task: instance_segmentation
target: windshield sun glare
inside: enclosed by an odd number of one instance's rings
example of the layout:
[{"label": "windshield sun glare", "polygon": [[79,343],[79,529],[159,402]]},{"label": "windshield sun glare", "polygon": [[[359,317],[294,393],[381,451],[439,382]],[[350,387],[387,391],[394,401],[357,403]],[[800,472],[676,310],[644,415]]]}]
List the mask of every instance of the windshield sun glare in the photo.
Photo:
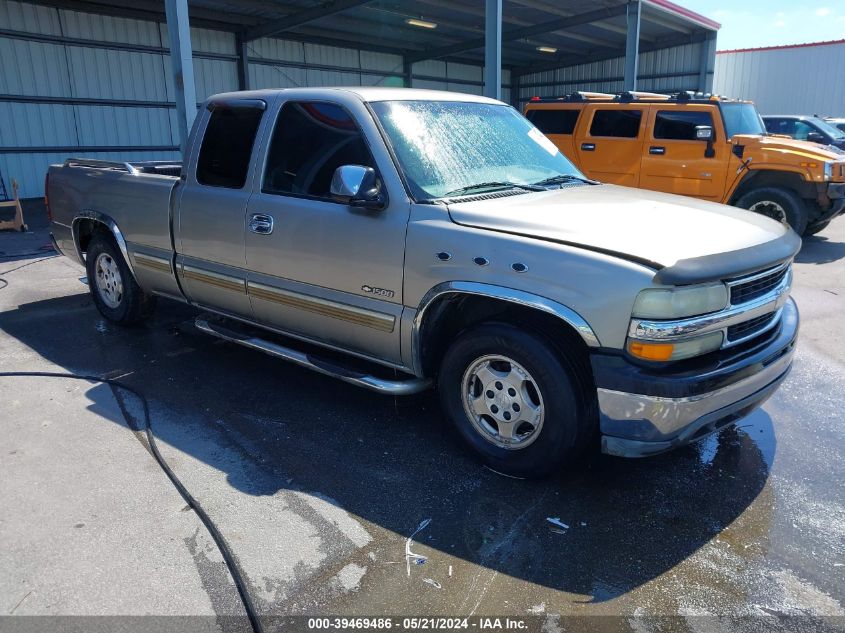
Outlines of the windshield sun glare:
[{"label": "windshield sun glare", "polygon": [[557,150],[555,146],[527,120],[510,107],[503,105],[465,102],[403,101],[388,101],[371,103],[416,200],[442,197],[450,192],[468,190],[483,184],[493,188],[528,186],[557,176],[566,175],[583,178],[575,166]]}]

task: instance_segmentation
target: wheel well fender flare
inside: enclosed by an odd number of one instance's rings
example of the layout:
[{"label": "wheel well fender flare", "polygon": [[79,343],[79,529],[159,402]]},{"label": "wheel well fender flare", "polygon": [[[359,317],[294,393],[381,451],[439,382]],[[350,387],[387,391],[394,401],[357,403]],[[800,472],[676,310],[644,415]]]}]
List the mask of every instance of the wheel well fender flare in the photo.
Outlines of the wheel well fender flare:
[{"label": "wheel well fender flare", "polygon": [[806,181],[801,171],[787,170],[773,170],[761,168],[747,170],[738,180],[727,204],[735,205],[742,196],[757,187],[778,187],[791,190],[801,197],[812,197],[814,184]]},{"label": "wheel well fender flare", "polygon": [[137,283],[137,278],[129,255],[127,243],[122,232],[113,218],[101,212],[92,210],[81,210],[73,219],[71,226],[74,243],[78,260],[84,265],[85,261],[82,242],[81,228],[86,222],[101,225],[112,235],[131,274]]},{"label": "wheel well fender flare", "polygon": [[587,347],[596,348],[601,346],[599,339],[587,321],[577,312],[568,306],[542,296],[516,289],[478,282],[454,281],[439,284],[431,288],[422,299],[412,322],[411,346],[412,366],[415,374],[421,376],[425,373],[423,365],[423,348],[422,333],[430,307],[440,299],[450,295],[462,295],[477,296],[497,300],[546,313],[556,317],[569,326],[579,335]]}]

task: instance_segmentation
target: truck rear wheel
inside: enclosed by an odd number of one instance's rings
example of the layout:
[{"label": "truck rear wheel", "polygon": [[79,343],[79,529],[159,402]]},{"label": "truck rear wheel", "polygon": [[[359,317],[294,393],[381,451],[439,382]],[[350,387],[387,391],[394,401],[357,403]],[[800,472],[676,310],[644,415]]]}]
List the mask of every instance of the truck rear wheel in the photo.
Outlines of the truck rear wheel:
[{"label": "truck rear wheel", "polygon": [[777,187],[760,187],[745,194],[737,201],[736,206],[756,212],[787,224],[799,235],[803,235],[806,229],[808,221],[808,215],[805,202],[793,191],[785,188]]},{"label": "truck rear wheel", "polygon": [[89,288],[94,302],[99,312],[110,321],[123,325],[133,325],[147,318],[153,311],[155,304],[155,297],[146,293],[138,286],[113,238],[104,232],[97,232],[92,237],[86,250],[86,269]]},{"label": "truck rear wheel", "polygon": [[579,383],[573,374],[574,366],[556,352],[555,347],[542,337],[503,323],[487,323],[461,334],[451,345],[443,358],[438,378],[438,390],[442,407],[461,437],[477,456],[493,470],[510,476],[537,477],[547,475],[574,459],[581,445],[579,438],[586,414],[578,393]]}]

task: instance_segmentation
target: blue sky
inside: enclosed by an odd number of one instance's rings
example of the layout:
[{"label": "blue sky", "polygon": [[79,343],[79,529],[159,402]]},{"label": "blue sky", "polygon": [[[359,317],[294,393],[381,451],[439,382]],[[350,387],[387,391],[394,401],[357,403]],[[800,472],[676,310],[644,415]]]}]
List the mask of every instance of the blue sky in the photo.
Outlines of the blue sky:
[{"label": "blue sky", "polygon": [[840,39],[845,39],[845,2],[841,0],[821,0],[815,1],[797,0],[675,0],[676,3],[720,22],[722,26],[719,32],[717,43],[719,50],[793,44]]}]

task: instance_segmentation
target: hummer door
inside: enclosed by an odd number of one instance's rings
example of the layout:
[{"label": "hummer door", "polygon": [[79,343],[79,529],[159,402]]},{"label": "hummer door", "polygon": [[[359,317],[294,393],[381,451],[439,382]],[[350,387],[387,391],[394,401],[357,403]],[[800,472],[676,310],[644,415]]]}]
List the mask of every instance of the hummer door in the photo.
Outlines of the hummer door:
[{"label": "hummer door", "polygon": [[590,117],[585,133],[576,140],[579,167],[590,177],[603,182],[634,187],[639,185],[645,121],[648,107],[644,105],[621,105],[588,107],[582,112],[581,117]]},{"label": "hummer door", "polygon": [[[646,151],[643,155],[640,183],[640,188],[691,196],[720,202],[724,194],[731,147],[726,141],[721,125],[717,126],[713,118],[714,107],[706,105],[687,104],[679,106],[651,105]],[[698,139],[695,131],[702,126],[713,128],[713,136],[710,141]]]}]

